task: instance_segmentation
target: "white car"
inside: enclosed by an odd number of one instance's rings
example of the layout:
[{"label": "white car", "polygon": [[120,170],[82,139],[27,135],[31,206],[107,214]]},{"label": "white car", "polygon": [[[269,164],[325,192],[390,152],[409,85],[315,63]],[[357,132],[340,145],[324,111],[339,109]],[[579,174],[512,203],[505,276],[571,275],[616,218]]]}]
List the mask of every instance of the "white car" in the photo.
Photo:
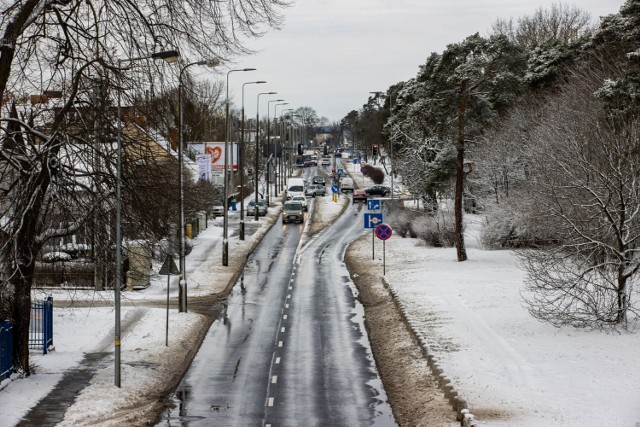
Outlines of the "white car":
[{"label": "white car", "polygon": [[329,158],[323,158],[321,161],[321,165],[324,166],[330,166],[331,164],[331,159]]},{"label": "white car", "polygon": [[308,205],[307,200],[305,196],[296,196],[292,197],[291,201],[300,202],[302,206],[304,211],[308,211]]}]

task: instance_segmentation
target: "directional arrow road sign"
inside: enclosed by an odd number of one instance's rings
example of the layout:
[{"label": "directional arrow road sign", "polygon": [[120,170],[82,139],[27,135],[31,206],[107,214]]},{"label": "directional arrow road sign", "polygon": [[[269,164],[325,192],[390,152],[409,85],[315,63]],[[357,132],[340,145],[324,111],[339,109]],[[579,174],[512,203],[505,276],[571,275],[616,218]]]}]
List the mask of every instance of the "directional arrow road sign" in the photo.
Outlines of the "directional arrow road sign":
[{"label": "directional arrow road sign", "polygon": [[367,201],[368,209],[371,210],[377,210],[381,209],[381,203],[379,199],[368,199]]},{"label": "directional arrow road sign", "polygon": [[364,216],[364,228],[371,228],[373,229],[383,222],[383,217],[382,213],[365,213]]}]

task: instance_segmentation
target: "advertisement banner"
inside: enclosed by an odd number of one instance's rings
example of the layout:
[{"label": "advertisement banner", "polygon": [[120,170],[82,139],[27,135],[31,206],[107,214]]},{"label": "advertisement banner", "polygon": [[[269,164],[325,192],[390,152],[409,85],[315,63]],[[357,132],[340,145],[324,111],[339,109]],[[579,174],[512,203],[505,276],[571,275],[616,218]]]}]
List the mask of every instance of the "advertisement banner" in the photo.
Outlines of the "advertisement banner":
[{"label": "advertisement banner", "polygon": [[199,179],[209,181],[211,180],[211,156],[209,155],[200,154],[196,156],[196,160],[198,168]]},{"label": "advertisement banner", "polygon": [[[215,170],[224,170],[225,158],[225,143],[204,143],[204,154],[209,155],[211,159],[211,168]],[[228,143],[229,153],[228,163],[230,167],[232,166],[234,171],[238,169],[238,144],[234,143]]]}]

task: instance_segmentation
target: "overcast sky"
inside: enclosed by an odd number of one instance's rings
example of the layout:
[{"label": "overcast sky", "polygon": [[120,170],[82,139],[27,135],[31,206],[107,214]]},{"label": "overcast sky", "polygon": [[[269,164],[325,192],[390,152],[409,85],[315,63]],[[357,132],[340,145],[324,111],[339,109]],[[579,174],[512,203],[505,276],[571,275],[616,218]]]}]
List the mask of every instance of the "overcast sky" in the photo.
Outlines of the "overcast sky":
[{"label": "overcast sky", "polygon": [[[245,113],[252,118],[256,114],[257,93],[275,91],[278,95],[260,95],[260,116],[267,115],[267,100],[282,98],[291,104],[277,107],[278,117],[285,108],[312,107],[320,115],[337,122],[350,111],[361,109],[371,91],[386,91],[391,85],[414,77],[431,52],[442,53],[447,44],[460,42],[467,36],[478,32],[485,37],[496,19],[530,15],[539,7],[549,7],[555,0],[298,0],[285,12],[285,23],[280,31],[271,31],[261,38],[250,42],[248,46],[260,53],[238,59],[233,68],[258,68],[251,72],[235,72],[228,75],[233,104],[240,107],[242,83],[266,79],[267,84],[245,86]],[[575,4],[595,18],[617,12],[625,0],[579,0]],[[270,104],[269,113],[273,116],[275,102]],[[221,70],[225,79],[227,71]]]}]

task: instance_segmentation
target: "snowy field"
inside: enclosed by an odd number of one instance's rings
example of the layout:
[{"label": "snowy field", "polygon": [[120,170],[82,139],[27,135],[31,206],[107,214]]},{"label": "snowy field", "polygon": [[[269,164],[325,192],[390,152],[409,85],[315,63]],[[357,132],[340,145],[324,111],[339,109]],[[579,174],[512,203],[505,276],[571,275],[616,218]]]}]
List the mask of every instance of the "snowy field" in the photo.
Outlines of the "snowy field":
[{"label": "snowy field", "polygon": [[[528,314],[521,298],[524,274],[518,267],[515,255],[510,251],[485,251],[478,248],[476,236],[480,219],[467,215],[466,240],[469,260],[461,263],[457,262],[455,249],[437,249],[424,247],[419,240],[393,236],[386,244],[386,279],[402,306],[414,330],[422,337],[459,394],[467,400],[472,412],[482,425],[532,427],[572,426],[589,427],[635,427],[640,425],[640,331],[601,332],[566,328],[559,329],[537,321]],[[371,256],[371,241],[359,245],[358,250]],[[376,241],[376,258],[382,258],[382,244]]]},{"label": "snowy field", "polygon": [[[386,279],[400,301],[413,328],[424,339],[458,393],[468,401],[471,411],[483,426],[552,427],[557,426],[596,427],[637,427],[640,423],[640,335],[637,331],[609,333],[568,328],[558,329],[531,319],[522,303],[523,274],[512,251],[481,251],[476,238],[480,221],[478,217],[468,216],[466,238],[469,260],[462,263],[456,261],[455,249],[425,248],[417,239],[404,239],[395,234],[385,243]],[[168,371],[203,324],[201,316],[170,311],[169,348],[164,346],[165,310],[135,303],[144,300],[162,301],[166,296],[166,276],[157,276],[148,290],[128,295],[123,310],[123,360],[128,362],[122,374],[122,389],[113,386],[113,366],[101,370],[67,413],[63,425],[104,425],[100,417],[122,408],[123,401],[135,408],[140,391],[152,389],[165,378]],[[37,374],[26,379],[14,378],[4,381],[0,387],[0,427],[12,426],[52,388],[66,370],[76,365],[86,352],[113,351],[113,307],[108,307],[54,309],[54,351],[45,356],[32,353]],[[220,267],[221,223],[218,219],[196,239],[194,251],[186,260],[193,293],[220,292],[225,283],[231,273]],[[318,210],[329,224],[347,200],[342,195],[337,204],[328,196],[316,199]],[[244,242],[230,240],[230,253],[245,253],[269,227],[269,221],[261,221],[260,228]],[[371,257],[372,243],[369,237],[352,246],[363,257]],[[111,294],[74,294],[74,300],[92,299],[108,302]],[[383,242],[375,240],[375,254],[382,274]],[[366,182],[354,166],[350,171],[359,186]],[[176,286],[171,284],[171,299],[177,296]],[[149,367],[135,361],[150,361],[155,369]],[[53,299],[58,302],[65,297],[59,292]],[[133,409],[128,416],[137,416]]]}]

